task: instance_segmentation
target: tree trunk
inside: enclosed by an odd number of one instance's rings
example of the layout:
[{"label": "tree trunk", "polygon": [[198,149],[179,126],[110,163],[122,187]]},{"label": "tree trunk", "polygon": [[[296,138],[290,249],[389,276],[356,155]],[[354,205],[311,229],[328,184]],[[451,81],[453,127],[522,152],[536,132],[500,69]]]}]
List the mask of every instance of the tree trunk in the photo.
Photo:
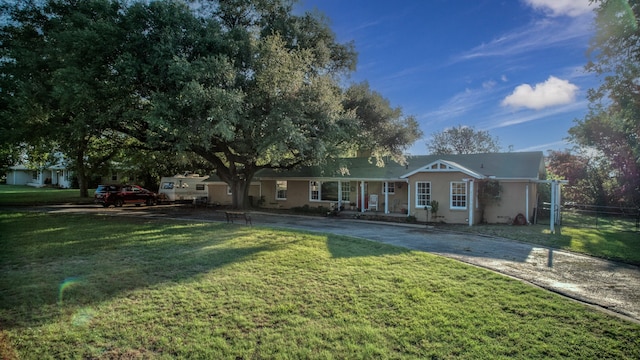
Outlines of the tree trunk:
[{"label": "tree trunk", "polygon": [[89,197],[88,190],[88,184],[83,152],[79,151],[76,158],[76,175],[78,178],[78,182],[80,190],[80,197],[85,198]]},{"label": "tree trunk", "polygon": [[248,196],[250,185],[250,181],[245,180],[241,179],[237,179],[230,185],[232,192],[232,207],[235,209],[247,209],[249,206],[249,200]]}]

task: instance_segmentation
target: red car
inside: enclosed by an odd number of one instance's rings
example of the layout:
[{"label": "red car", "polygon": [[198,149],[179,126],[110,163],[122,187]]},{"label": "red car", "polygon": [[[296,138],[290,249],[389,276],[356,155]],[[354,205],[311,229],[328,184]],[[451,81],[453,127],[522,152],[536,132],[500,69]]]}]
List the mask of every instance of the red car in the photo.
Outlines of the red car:
[{"label": "red car", "polygon": [[119,208],[125,204],[134,204],[138,206],[145,204],[149,206],[157,204],[157,194],[153,192],[136,185],[99,185],[94,196],[94,202],[105,207],[112,205]]}]

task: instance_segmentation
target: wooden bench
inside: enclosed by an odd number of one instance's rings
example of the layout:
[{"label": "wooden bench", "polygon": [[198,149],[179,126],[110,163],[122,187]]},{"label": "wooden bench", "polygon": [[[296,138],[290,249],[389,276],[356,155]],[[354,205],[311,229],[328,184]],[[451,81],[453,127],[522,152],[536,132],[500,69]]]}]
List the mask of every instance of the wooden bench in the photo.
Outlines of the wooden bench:
[{"label": "wooden bench", "polygon": [[245,222],[245,224],[250,225],[252,225],[251,218],[248,214],[244,212],[234,211],[227,211],[225,212],[227,223],[233,223],[233,219],[236,218],[244,218]]}]

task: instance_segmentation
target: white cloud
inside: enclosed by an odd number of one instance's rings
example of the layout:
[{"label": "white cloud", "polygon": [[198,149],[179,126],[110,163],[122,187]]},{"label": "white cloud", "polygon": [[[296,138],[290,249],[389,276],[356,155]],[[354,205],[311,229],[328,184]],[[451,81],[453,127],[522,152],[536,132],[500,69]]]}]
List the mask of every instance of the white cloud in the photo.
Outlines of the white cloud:
[{"label": "white cloud", "polygon": [[508,57],[551,48],[585,47],[589,37],[593,34],[592,19],[585,17],[563,19],[555,19],[545,18],[523,26],[494,39],[489,42],[481,44],[469,50],[457,55],[452,59],[452,63],[490,57]]},{"label": "white cloud", "polygon": [[507,82],[508,80],[507,76],[506,75],[502,75],[501,78],[502,82]]},{"label": "white cloud", "polygon": [[591,12],[595,6],[590,0],[525,0],[525,3],[535,9],[544,11],[551,16],[565,16],[576,17]]},{"label": "white cloud", "polygon": [[482,86],[483,88],[488,90],[493,88],[496,84],[497,83],[493,80],[489,80],[482,83]]},{"label": "white cloud", "polygon": [[545,82],[536,84],[532,87],[528,84],[523,84],[516,87],[512,94],[508,95],[502,102],[502,106],[509,106],[518,108],[523,107],[538,110],[548,107],[573,103],[575,99],[578,87],[567,80],[564,80],[551,76]]},{"label": "white cloud", "polygon": [[426,119],[433,123],[435,123],[457,118],[482,106],[482,104],[486,103],[486,93],[490,89],[484,88],[482,89],[467,89],[455,95],[437,109],[424,114],[419,118]]},{"label": "white cloud", "polygon": [[556,141],[554,142],[536,145],[524,148],[520,148],[516,150],[520,152],[539,151],[554,150],[558,150],[564,148],[570,147],[570,143],[564,140],[559,140],[561,141]]}]

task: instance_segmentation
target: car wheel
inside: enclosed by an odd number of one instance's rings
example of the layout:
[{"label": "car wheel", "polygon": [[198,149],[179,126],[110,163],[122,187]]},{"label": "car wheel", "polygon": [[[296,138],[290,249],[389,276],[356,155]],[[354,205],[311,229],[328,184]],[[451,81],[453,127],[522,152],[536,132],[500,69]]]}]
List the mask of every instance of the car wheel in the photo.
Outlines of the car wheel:
[{"label": "car wheel", "polygon": [[115,206],[118,207],[122,207],[123,205],[123,201],[122,199],[118,199],[117,201],[116,199]]},{"label": "car wheel", "polygon": [[106,208],[110,206],[109,205],[108,203],[103,203],[102,206]]}]

